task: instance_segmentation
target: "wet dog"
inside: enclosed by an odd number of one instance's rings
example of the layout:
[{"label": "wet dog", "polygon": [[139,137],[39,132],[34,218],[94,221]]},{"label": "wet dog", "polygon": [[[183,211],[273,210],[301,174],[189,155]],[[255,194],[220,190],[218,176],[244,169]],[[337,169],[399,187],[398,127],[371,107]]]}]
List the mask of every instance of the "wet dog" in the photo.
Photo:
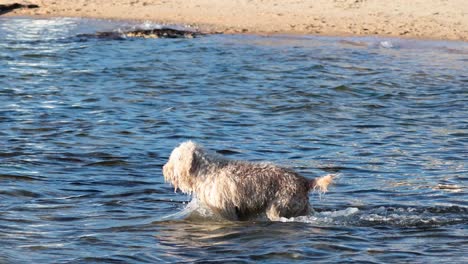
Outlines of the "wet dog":
[{"label": "wet dog", "polygon": [[186,141],[173,150],[168,161],[163,167],[163,174],[166,182],[170,182],[175,188],[185,193],[194,194],[202,205],[208,207],[216,214],[228,220],[245,220],[265,216],[272,220],[277,220],[281,217],[292,217],[306,215],[310,213],[311,208],[308,195],[309,191],[313,189],[318,189],[323,192],[327,192],[327,186],[332,182],[334,175],[329,175],[311,180],[307,179],[290,169],[284,168],[268,163],[259,163],[231,160],[206,150],[201,146],[191,141]]}]

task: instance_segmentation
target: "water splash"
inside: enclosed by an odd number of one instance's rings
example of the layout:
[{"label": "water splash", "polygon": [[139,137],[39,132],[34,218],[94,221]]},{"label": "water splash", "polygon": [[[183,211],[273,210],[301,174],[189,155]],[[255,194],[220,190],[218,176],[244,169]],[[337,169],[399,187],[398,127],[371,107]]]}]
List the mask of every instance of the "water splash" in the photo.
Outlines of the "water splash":
[{"label": "water splash", "polygon": [[[355,226],[366,227],[379,226],[400,227],[404,228],[409,227],[444,226],[468,223],[468,208],[457,206],[414,207],[394,206],[382,206],[371,208],[364,208],[350,207],[338,210],[319,209],[310,215],[287,218],[282,216],[277,222],[294,222],[321,225],[348,226]],[[215,214],[208,208],[201,205],[195,196],[190,202],[189,202],[179,211],[161,218],[161,220],[178,220],[207,221],[222,221],[223,219]],[[270,221],[265,217],[260,217],[254,221]]]},{"label": "water splash", "polygon": [[394,44],[390,41],[386,40],[388,41],[382,41],[378,44],[380,44],[380,47],[385,48],[393,48],[394,46]]},{"label": "water splash", "polygon": [[327,211],[315,213],[309,216],[303,216],[287,218],[283,217],[278,221],[282,222],[298,222],[316,224],[334,224],[341,223],[349,217],[359,212],[358,208],[351,207],[342,210],[332,211]]},{"label": "water splash", "polygon": [[312,215],[288,218],[281,218],[279,222],[299,222],[313,224],[322,224],[342,226],[361,226],[369,227],[373,226],[406,227],[425,227],[429,226],[433,227],[462,224],[468,223],[468,208],[455,206],[443,207],[424,207],[420,208],[414,207],[402,207],[382,206],[377,208],[359,209],[354,207],[350,207],[342,210],[317,212]]},{"label": "water splash", "polygon": [[198,199],[194,196],[190,202],[186,203],[186,205],[179,211],[169,215],[162,217],[162,220],[180,220],[189,218],[193,219],[194,218],[212,218],[215,216],[214,215],[208,208],[204,207],[199,203]]},{"label": "water splash", "polygon": [[444,226],[468,223],[468,208],[455,206],[443,207],[385,207],[383,206],[378,208],[369,210],[359,216],[354,221],[361,226],[369,226],[382,225],[386,226],[409,227]]}]

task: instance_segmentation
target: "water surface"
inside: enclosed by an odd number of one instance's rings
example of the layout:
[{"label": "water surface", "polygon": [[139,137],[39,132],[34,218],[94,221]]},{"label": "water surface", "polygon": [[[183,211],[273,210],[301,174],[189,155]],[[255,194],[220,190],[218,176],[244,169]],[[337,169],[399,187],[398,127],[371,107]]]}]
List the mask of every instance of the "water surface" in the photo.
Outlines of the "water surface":
[{"label": "water surface", "polygon": [[[373,38],[350,38],[216,35],[193,39],[149,39],[105,40],[75,38],[76,34],[132,27],[132,23],[71,19],[0,18],[0,223],[0,263],[86,263],[225,262],[248,263],[320,262],[399,263],[467,263],[468,230],[467,162],[468,154],[468,45],[463,42],[439,42]],[[177,194],[163,180],[161,168],[173,148],[188,138],[234,159],[268,161],[292,168],[310,178],[333,172],[342,176],[324,197],[312,192],[310,199],[316,211],[314,215],[273,222],[221,222],[205,217],[185,217],[198,206],[187,195]]]}]

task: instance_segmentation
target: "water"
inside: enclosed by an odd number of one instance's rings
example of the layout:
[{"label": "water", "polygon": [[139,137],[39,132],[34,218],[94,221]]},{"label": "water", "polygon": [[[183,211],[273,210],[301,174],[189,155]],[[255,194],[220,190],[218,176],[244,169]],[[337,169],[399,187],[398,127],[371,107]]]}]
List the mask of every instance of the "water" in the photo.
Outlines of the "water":
[{"label": "water", "polygon": [[[434,263],[466,263],[468,254],[467,146],[468,142],[468,44],[461,42],[438,42],[372,38],[276,37],[217,35],[194,39],[85,40],[74,38],[76,34],[130,27],[132,23],[71,19],[1,18],[0,23],[0,235],[0,263],[61,263],[250,262],[281,263],[285,262]],[[234,159],[269,161],[292,168],[310,178],[334,172],[342,175],[326,195],[311,194],[310,199],[316,211],[313,215],[272,222],[221,222],[199,211],[197,202],[182,194],[175,194],[172,187],[163,182],[161,168],[173,148],[189,138]]]}]

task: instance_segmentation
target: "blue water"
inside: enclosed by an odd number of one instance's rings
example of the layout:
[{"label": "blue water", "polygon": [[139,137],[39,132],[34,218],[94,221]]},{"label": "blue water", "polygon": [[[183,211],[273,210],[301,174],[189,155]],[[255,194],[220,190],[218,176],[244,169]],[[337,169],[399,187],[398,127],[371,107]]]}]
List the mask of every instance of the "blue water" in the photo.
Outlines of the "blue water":
[{"label": "blue water", "polygon": [[[156,25],[64,18],[52,19],[0,18],[0,263],[157,263],[161,262],[278,263],[290,262],[371,263],[466,263],[468,254],[468,44],[464,42],[436,42],[369,37],[365,38],[213,35],[194,39],[146,39],[104,40],[75,38],[76,34]],[[196,141],[215,151],[234,159],[271,162],[292,168],[310,178],[333,172],[342,175],[326,195],[310,194],[316,214],[273,222],[219,222],[201,213],[196,217],[186,217],[198,209],[196,202],[186,195],[173,192],[173,187],[163,181],[161,169],[173,148],[186,139]]]}]

